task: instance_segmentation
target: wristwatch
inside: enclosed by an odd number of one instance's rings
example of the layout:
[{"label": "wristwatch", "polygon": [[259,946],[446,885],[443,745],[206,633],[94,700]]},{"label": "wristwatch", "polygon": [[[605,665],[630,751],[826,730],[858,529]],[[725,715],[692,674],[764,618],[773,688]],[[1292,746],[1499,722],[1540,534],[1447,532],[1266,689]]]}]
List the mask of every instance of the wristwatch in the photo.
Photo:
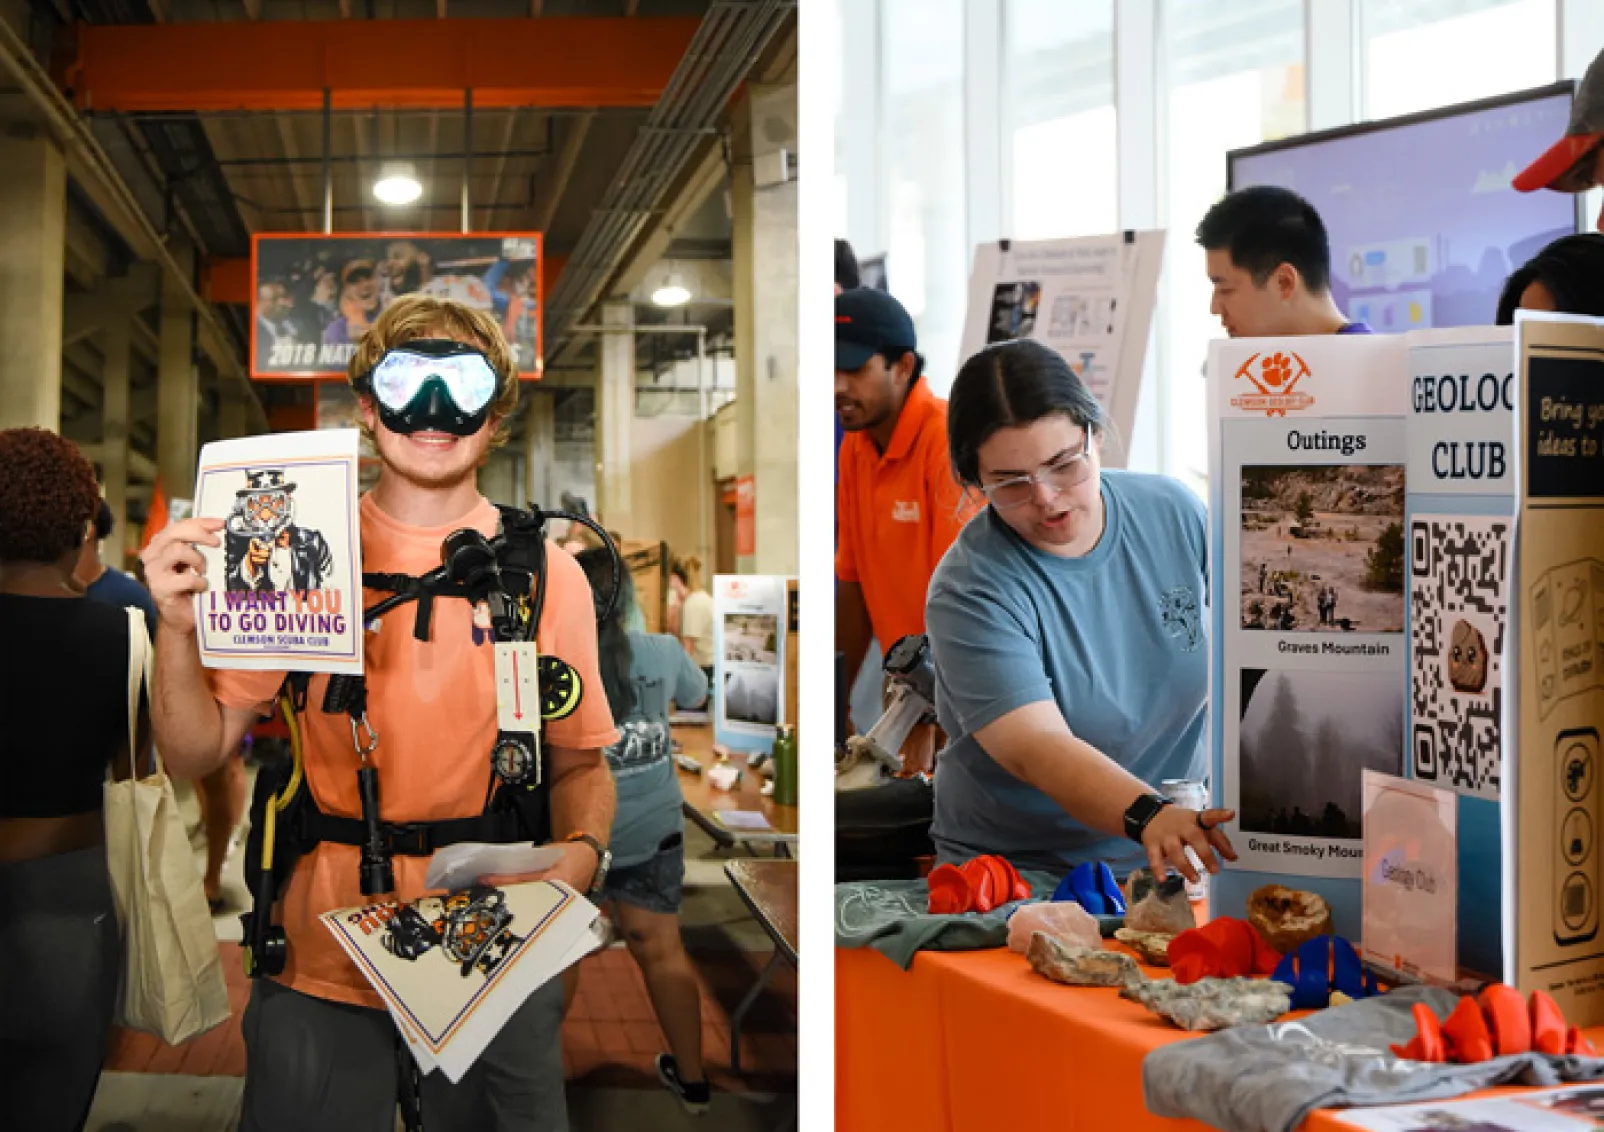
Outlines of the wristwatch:
[{"label": "wristwatch", "polygon": [[1141,844],[1143,832],[1152,819],[1165,807],[1171,804],[1171,799],[1159,794],[1145,794],[1138,797],[1124,813],[1124,823],[1125,834],[1131,840]]},{"label": "wristwatch", "polygon": [[593,849],[597,856],[597,866],[590,886],[584,895],[593,896],[601,891],[610,868],[612,857],[610,849],[589,833],[581,831],[572,834],[565,838],[564,842],[581,842]]}]

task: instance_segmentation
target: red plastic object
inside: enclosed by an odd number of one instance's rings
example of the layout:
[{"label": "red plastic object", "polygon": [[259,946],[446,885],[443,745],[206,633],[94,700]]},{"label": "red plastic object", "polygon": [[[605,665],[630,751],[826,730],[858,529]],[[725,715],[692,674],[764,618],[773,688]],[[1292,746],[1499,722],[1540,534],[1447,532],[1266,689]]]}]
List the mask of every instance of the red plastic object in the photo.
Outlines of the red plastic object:
[{"label": "red plastic object", "polygon": [[1469,997],[1460,998],[1456,1007],[1442,1027],[1450,1059],[1461,1064],[1469,1064],[1489,1060],[1494,1056],[1495,1041],[1486,1016],[1477,1001]]},{"label": "red plastic object", "polygon": [[932,870],[927,879],[929,894],[929,913],[934,914],[961,914],[973,910],[973,902],[968,879],[954,865],[944,864]]},{"label": "red plastic object", "polygon": [[1006,859],[993,855],[985,855],[971,860],[958,867],[958,872],[967,880],[971,897],[971,908],[965,909],[984,913],[1015,900],[1029,898],[1030,888]]},{"label": "red plastic object", "polygon": [[1208,976],[1229,977],[1272,974],[1281,958],[1245,920],[1221,917],[1203,926],[1180,933],[1170,943],[1168,952],[1171,969],[1178,983],[1189,984]]},{"label": "red plastic object", "polygon": [[1493,1045],[1498,1057],[1528,1052],[1532,1049],[1532,1027],[1528,1006],[1517,990],[1505,984],[1495,983],[1485,988],[1480,994],[1480,1004],[1493,1040]]},{"label": "red plastic object", "polygon": [[1439,1021],[1430,1007],[1422,1003],[1413,1005],[1412,1011],[1417,1027],[1417,1034],[1407,1045],[1392,1045],[1391,1050],[1397,1057],[1422,1062],[1444,1062],[1448,1060],[1448,1053]]},{"label": "red plastic object", "polygon": [[1552,997],[1543,991],[1536,991],[1531,994],[1530,1005],[1532,1048],[1535,1052],[1552,1055],[1561,1055],[1567,1052],[1567,1024],[1562,1012]]},{"label": "red plastic object", "polygon": [[1565,1053],[1579,1056],[1592,1057],[1596,1056],[1594,1048],[1578,1027],[1571,1026],[1567,1033]]}]

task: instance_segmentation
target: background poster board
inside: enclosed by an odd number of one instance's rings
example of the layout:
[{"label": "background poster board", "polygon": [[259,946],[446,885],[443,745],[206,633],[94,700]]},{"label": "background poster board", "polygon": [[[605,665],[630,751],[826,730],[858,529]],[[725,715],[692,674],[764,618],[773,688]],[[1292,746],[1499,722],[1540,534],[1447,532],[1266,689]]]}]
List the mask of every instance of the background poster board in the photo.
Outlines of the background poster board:
[{"label": "background poster board", "polygon": [[1404,554],[1406,359],[1402,337],[1324,336],[1287,339],[1236,339],[1210,343],[1210,429],[1211,721],[1217,802],[1239,813],[1227,830],[1241,858],[1215,878],[1211,907],[1215,914],[1244,917],[1248,895],[1263,883],[1279,883],[1317,892],[1330,902],[1337,932],[1357,940],[1361,928],[1362,771],[1402,775],[1406,713]]},{"label": "background poster board", "polygon": [[251,377],[258,379],[343,378],[355,345],[367,327],[398,295],[416,292],[457,300],[493,314],[513,350],[520,378],[537,380],[542,372],[543,265],[542,236],[537,233],[489,233],[466,235],[427,233],[356,234],[258,234],[253,236],[251,262]]},{"label": "background poster board", "polygon": [[1543,988],[1552,994],[1570,1021],[1583,1027],[1604,1023],[1604,942],[1599,935],[1599,897],[1604,876],[1597,836],[1604,813],[1599,734],[1604,730],[1604,322],[1571,316],[1521,316],[1516,331],[1517,548],[1510,631],[1514,647],[1506,656],[1504,674],[1513,708],[1505,716],[1509,749],[1517,751],[1513,804],[1505,806],[1504,880],[1516,897],[1505,901],[1505,978],[1524,993]]},{"label": "background poster board", "polygon": [[777,724],[791,721],[786,718],[788,658],[788,620],[787,578],[780,576],[746,575],[715,575],[713,580],[715,665],[713,710],[716,741],[738,751],[769,751]]},{"label": "background poster board", "polygon": [[[1062,240],[993,242],[977,246],[970,277],[967,312],[959,364],[991,343],[1031,337],[1062,353],[1104,407],[1120,437],[1131,438],[1166,235],[1159,229]],[[1111,448],[1104,462],[1109,466],[1124,466],[1124,451]]]},{"label": "background poster board", "polygon": [[1458,863],[1457,960],[1463,976],[1496,979],[1501,973],[1501,800],[1505,768],[1512,765],[1502,725],[1507,685],[1503,670],[1514,519],[1514,352],[1512,327],[1477,327],[1413,332],[1407,337],[1409,386],[1407,486],[1411,777],[1457,794]]}]

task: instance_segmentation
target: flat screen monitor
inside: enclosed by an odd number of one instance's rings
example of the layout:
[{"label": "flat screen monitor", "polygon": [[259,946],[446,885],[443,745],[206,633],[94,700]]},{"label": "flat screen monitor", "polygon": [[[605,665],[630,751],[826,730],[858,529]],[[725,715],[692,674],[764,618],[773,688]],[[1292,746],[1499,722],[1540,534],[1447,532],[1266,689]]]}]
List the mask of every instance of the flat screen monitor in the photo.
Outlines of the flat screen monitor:
[{"label": "flat screen monitor", "polygon": [[1575,196],[1544,190],[1524,195],[1511,189],[1512,177],[1566,132],[1574,85],[1568,81],[1540,89],[1422,114],[1310,134],[1228,154],[1229,186],[1278,185],[1301,194],[1319,211],[1330,237],[1333,299],[1348,318],[1382,333],[1424,328],[1492,324],[1504,279],[1550,241],[1578,230],[1579,202]]}]

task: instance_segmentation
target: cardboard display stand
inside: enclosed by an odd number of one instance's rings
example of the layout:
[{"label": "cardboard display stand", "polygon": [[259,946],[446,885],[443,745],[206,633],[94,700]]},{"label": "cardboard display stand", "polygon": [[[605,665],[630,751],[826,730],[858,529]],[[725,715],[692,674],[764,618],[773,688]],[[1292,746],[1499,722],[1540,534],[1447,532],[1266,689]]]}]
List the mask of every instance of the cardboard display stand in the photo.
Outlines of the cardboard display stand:
[{"label": "cardboard display stand", "polygon": [[670,566],[666,543],[660,541],[624,540],[619,544],[618,549],[625,567],[631,575],[637,605],[641,612],[649,633],[666,633],[667,615],[668,577]]}]

